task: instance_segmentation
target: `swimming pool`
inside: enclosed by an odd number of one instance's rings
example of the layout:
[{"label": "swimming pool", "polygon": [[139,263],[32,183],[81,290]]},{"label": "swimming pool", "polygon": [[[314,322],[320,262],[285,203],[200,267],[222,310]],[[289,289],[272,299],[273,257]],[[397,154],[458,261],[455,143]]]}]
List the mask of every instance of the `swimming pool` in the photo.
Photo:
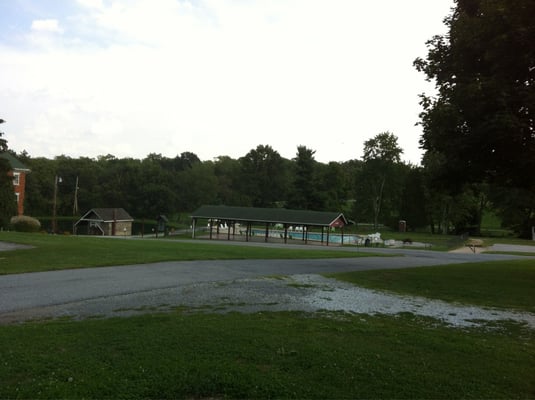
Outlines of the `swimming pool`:
[{"label": "swimming pool", "polygon": [[[354,235],[343,235],[343,244],[355,244],[359,243],[363,240],[360,236]],[[288,230],[287,235],[288,239],[300,240],[304,240],[304,236],[302,231],[292,231]],[[329,233],[329,243],[342,243],[342,234]],[[318,241],[318,242],[322,240],[322,234],[317,232],[309,232],[307,236],[309,241]],[[268,237],[279,238],[284,238],[284,230],[269,230]],[[265,236],[265,230],[257,229],[253,229],[252,231],[254,235],[261,236]],[[323,235],[323,242],[327,242],[327,234],[326,231]]]}]

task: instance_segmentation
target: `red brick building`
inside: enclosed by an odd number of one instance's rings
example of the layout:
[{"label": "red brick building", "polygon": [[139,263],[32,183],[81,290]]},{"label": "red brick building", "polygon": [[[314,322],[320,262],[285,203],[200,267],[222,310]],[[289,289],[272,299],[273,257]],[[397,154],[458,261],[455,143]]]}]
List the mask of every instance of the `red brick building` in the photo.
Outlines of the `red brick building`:
[{"label": "red brick building", "polygon": [[16,197],[17,205],[17,211],[18,215],[23,215],[24,213],[25,188],[26,184],[26,175],[31,172],[29,168],[28,168],[10,153],[4,152],[5,153],[0,153],[0,157],[6,159],[9,163],[11,167],[11,172],[10,170],[9,175],[13,177],[14,192]]}]

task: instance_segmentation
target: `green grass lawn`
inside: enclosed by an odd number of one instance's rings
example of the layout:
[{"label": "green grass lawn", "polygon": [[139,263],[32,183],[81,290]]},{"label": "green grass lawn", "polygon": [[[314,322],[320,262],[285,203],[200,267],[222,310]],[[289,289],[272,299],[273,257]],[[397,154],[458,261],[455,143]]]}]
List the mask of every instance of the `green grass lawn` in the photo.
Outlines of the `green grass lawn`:
[{"label": "green grass lawn", "polygon": [[0,274],[4,274],[102,266],[136,264],[164,261],[228,259],[279,259],[351,257],[374,256],[374,254],[343,251],[337,251],[333,249],[321,249],[303,246],[303,249],[288,249],[271,247],[235,246],[224,246],[203,241],[192,243],[148,239],[144,240],[137,240],[39,234],[0,232],[0,241],[31,245],[33,248],[29,249],[0,252]]},{"label": "green grass lawn", "polygon": [[176,314],[146,315],[123,319],[49,322],[0,327],[0,398],[329,398],[445,398],[532,398],[535,393],[535,359],[534,332],[513,325],[505,326],[505,330],[457,329],[444,327],[434,321],[404,315],[399,317],[335,314],[324,316],[293,313],[228,314],[224,315]]},{"label": "green grass lawn", "polygon": [[[433,234],[429,232],[402,232],[394,231],[388,228],[384,228],[379,230],[382,240],[394,239],[399,240],[411,239],[414,242],[419,242],[426,243],[431,245],[430,250],[447,251],[464,246],[465,240],[462,239],[460,235],[455,235]],[[496,226],[497,222],[495,216],[491,216],[487,224],[482,226],[482,236],[478,236],[477,239],[481,239],[486,247],[495,244],[506,244],[534,246],[535,253],[535,242],[531,240],[517,238],[513,236],[512,232],[504,230],[500,231]],[[361,230],[357,230],[356,234],[366,235],[366,234],[375,232],[369,230],[365,231]],[[485,235],[485,233],[494,233],[491,235]]]},{"label": "green grass lawn", "polygon": [[[196,313],[181,307],[174,312],[124,318],[44,321],[0,326],[0,398],[265,398],[404,398],[445,398],[535,398],[535,330],[509,322],[488,325],[483,328],[451,328],[432,318],[417,318],[410,314],[394,316],[335,313],[286,313],[224,314]],[[348,256],[347,252],[313,250],[267,249],[197,243],[193,244],[152,240],[141,241],[68,237],[41,235],[17,235],[0,233],[0,239],[34,245],[35,249],[0,252],[0,265],[4,274],[13,261],[20,267],[36,265],[44,271],[59,263],[65,268],[147,261],[167,259],[301,257]],[[331,275],[364,286],[459,302],[535,312],[535,263],[531,260],[521,260]]]},{"label": "green grass lawn", "polygon": [[404,269],[390,270],[352,272],[326,275],[328,276],[347,281],[363,287],[391,291],[403,294],[415,295],[453,302],[460,302],[477,305],[504,308],[509,308],[535,312],[535,260],[516,260],[512,261],[504,261],[473,263]]}]

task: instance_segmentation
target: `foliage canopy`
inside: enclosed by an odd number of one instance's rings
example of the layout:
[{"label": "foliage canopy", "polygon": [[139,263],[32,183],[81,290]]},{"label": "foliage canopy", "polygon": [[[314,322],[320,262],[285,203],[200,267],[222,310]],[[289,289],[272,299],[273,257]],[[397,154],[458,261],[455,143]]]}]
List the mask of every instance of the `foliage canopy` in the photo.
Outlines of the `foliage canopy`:
[{"label": "foliage canopy", "polygon": [[484,181],[532,190],[535,186],[535,175],[526,171],[535,171],[535,47],[532,42],[535,35],[535,3],[531,0],[457,0],[453,13],[444,20],[450,31],[446,35],[433,37],[427,44],[429,51],[426,59],[418,58],[414,64],[419,71],[424,72],[429,80],[435,80],[438,91],[437,98],[422,95],[421,124],[423,128],[421,143],[427,157],[439,162],[438,174],[454,187],[458,183],[473,181],[478,182]]}]

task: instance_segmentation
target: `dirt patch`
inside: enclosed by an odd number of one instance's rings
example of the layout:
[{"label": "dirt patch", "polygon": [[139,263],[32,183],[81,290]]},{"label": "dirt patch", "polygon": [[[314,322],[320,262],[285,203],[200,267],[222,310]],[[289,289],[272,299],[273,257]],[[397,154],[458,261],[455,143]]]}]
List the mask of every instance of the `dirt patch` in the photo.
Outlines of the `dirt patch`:
[{"label": "dirt patch", "polygon": [[450,251],[449,250],[450,253],[467,254],[480,254],[484,252],[489,251],[490,247],[474,247],[464,246]]}]

